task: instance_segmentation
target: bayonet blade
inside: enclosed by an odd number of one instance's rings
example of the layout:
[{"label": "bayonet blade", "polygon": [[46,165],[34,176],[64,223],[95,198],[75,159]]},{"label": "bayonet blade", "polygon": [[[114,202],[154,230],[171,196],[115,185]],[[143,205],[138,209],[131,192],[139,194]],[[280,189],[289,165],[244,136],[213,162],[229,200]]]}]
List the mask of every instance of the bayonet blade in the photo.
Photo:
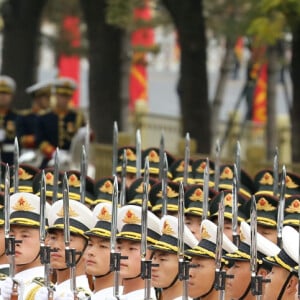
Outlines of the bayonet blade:
[{"label": "bayonet blade", "polygon": [[209,191],[209,160],[210,159],[206,158],[206,165],[204,171],[203,177],[204,181],[203,190],[203,207],[202,220],[204,220],[208,218],[208,209]]},{"label": "bayonet blade", "polygon": [[220,144],[219,140],[216,141],[215,152],[215,170],[214,179],[215,185],[214,189],[217,191],[219,191],[219,187],[220,169],[220,157],[221,151]]},{"label": "bayonet blade", "polygon": [[63,182],[63,201],[64,219],[64,238],[65,248],[69,248],[70,244],[70,229],[69,210],[69,187],[68,180],[66,172],[64,173]]},{"label": "bayonet blade", "polygon": [[223,242],[224,222],[224,193],[222,190],[221,194],[221,198],[219,203],[218,216],[217,236],[216,239],[216,271],[220,271],[221,270],[222,262],[222,248]]},{"label": "bayonet blade", "polygon": [[147,220],[148,214],[147,216],[148,210],[148,186],[146,182],[143,182],[143,190],[142,209],[142,215],[141,234],[141,258],[145,260],[146,259],[147,247],[147,234],[148,218]]},{"label": "bayonet blade", "polygon": [[178,215],[178,257],[183,259],[184,257],[184,187],[182,182],[180,182],[179,187],[178,210],[179,208]]},{"label": "bayonet blade", "polygon": [[113,189],[112,198],[112,213],[111,232],[110,245],[111,253],[115,253],[116,248],[116,244],[117,226],[117,216],[118,210],[117,212],[118,206],[118,182],[116,174],[114,177]]},{"label": "bayonet blade", "polygon": [[283,165],[281,177],[280,193],[278,209],[277,220],[277,242],[279,247],[281,247],[282,239],[282,233],[284,217],[285,200],[286,182],[286,170],[285,165]]},{"label": "bayonet blade", "polygon": [[83,204],[85,204],[86,188],[87,167],[87,159],[86,150],[84,145],[82,145],[81,159],[81,163],[80,174],[81,172],[80,179],[80,202]]},{"label": "bayonet blade", "polygon": [[121,175],[121,183],[120,200],[120,205],[121,207],[125,205],[126,195],[126,176],[127,162],[126,149],[124,149],[123,152],[122,168]]},{"label": "bayonet blade", "polygon": [[52,203],[56,202],[58,197],[58,189],[59,171],[59,148],[57,147],[55,152],[54,159],[54,163],[53,180],[53,192]]},{"label": "bayonet blade", "polygon": [[141,140],[141,134],[139,128],[136,132],[136,170],[136,177],[139,178],[141,177],[141,171],[142,157]]},{"label": "bayonet blade", "polygon": [[237,191],[238,193],[240,189],[241,173],[241,150],[240,143],[241,142],[237,141],[236,146],[235,160],[236,170],[236,185]]},{"label": "bayonet blade", "polygon": [[45,242],[46,232],[46,217],[45,213],[46,205],[46,184],[45,173],[43,169],[42,172],[42,173],[40,185],[40,242],[43,246]]},{"label": "bayonet blade", "polygon": [[14,193],[16,193],[18,192],[19,180],[19,148],[18,139],[19,138],[15,137],[14,142]]},{"label": "bayonet blade", "polygon": [[165,152],[164,155],[164,160],[162,179],[162,216],[168,215],[167,214],[167,207],[168,203],[167,192],[167,179],[168,165],[167,156]]},{"label": "bayonet blade", "polygon": [[276,147],[275,150],[273,162],[273,176],[274,180],[273,185],[273,195],[276,196],[278,195],[278,184],[279,180],[278,176],[279,172],[279,158],[278,147]]},{"label": "bayonet blade", "polygon": [[257,268],[257,215],[256,200],[254,194],[251,199],[250,216],[250,238],[251,242],[250,249],[250,254],[251,256],[250,261],[251,277],[255,277],[256,276]]},{"label": "bayonet blade", "polygon": [[184,165],[183,183],[183,184],[186,188],[188,181],[188,176],[190,156],[190,137],[189,133],[186,133],[185,144],[185,148]]},{"label": "bayonet blade", "polygon": [[160,140],[159,155],[159,181],[162,181],[163,174],[164,162],[165,145],[164,137],[164,133],[162,131]]},{"label": "bayonet blade", "polygon": [[116,121],[115,120],[113,127],[113,146],[112,153],[113,151],[112,160],[112,176],[116,175],[117,172],[116,172],[118,156],[118,125]]},{"label": "bayonet blade", "polygon": [[239,241],[238,240],[239,236],[238,235],[238,196],[237,177],[238,176],[237,174],[238,170],[237,169],[236,164],[234,164],[234,174],[233,181],[232,194],[233,198],[232,203],[232,228],[233,242],[238,246]]},{"label": "bayonet blade", "polygon": [[10,170],[8,164],[6,164],[5,177],[4,193],[5,219],[5,237],[7,237],[8,238],[10,234]]}]

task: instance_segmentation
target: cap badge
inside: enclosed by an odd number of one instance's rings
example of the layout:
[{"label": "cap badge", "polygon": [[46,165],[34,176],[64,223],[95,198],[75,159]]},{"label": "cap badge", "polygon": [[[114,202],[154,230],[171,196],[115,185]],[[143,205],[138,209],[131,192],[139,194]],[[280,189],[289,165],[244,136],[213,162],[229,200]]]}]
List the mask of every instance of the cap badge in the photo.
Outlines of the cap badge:
[{"label": "cap badge", "polygon": [[260,198],[257,203],[257,210],[264,211],[273,211],[277,209],[273,206],[263,197],[264,198]]},{"label": "cap badge", "polygon": [[286,209],[286,212],[291,213],[300,213],[300,203],[299,199],[295,199]]},{"label": "cap badge", "polygon": [[224,200],[224,206],[228,206],[232,207],[232,202],[233,198],[231,193],[229,193],[225,195]]},{"label": "cap badge", "polygon": [[175,233],[171,226],[167,220],[165,220],[163,226],[163,228],[162,233],[167,235],[171,235],[171,236],[175,235]]},{"label": "cap badge", "polygon": [[286,187],[291,189],[299,187],[291,178],[291,177],[287,175],[286,178]]},{"label": "cap badge", "polygon": [[204,239],[205,239],[209,240],[211,237],[211,236],[208,232],[206,227],[204,226],[202,226],[201,234],[201,238]]},{"label": "cap badge", "polygon": [[33,207],[25,197],[20,197],[16,203],[12,207],[14,210],[19,211],[34,211],[35,208]]},{"label": "cap badge", "polygon": [[54,185],[54,176],[51,172],[47,172],[45,175],[46,183],[48,185]]},{"label": "cap badge", "polygon": [[122,221],[125,223],[130,224],[139,224],[141,223],[141,219],[137,216],[136,216],[132,210],[128,210],[125,215]]},{"label": "cap badge", "polygon": [[225,167],[221,175],[220,174],[220,178],[226,180],[224,179],[229,179],[229,180],[233,179],[233,174],[232,170],[228,167]]},{"label": "cap badge", "polygon": [[[69,207],[69,217],[77,217],[80,215],[73,209],[71,208],[73,207]],[[64,217],[64,208],[63,207],[55,214],[59,217]]]},{"label": "cap badge", "polygon": [[149,159],[149,162],[155,163],[159,163],[159,156],[156,151],[152,150],[151,150],[148,155]]},{"label": "cap badge", "polygon": [[97,217],[99,220],[104,221],[110,222],[111,221],[111,217],[112,217],[108,209],[104,206],[103,206],[99,213]]},{"label": "cap badge", "polygon": [[[170,186],[167,186],[167,197],[169,198],[173,198],[178,197],[179,194],[173,190]],[[160,191],[157,195],[157,197],[162,198],[162,191]]]},{"label": "cap badge", "polygon": [[105,193],[112,194],[113,190],[113,186],[110,180],[106,180],[103,185],[99,188],[99,191]]},{"label": "cap badge", "polygon": [[274,179],[273,181],[273,176],[268,172],[266,172],[263,176],[261,180],[259,182],[260,184],[265,185],[273,185]]},{"label": "cap badge", "polygon": [[68,180],[69,186],[74,187],[80,187],[80,181],[78,177],[74,174],[71,174]]},{"label": "cap badge", "polygon": [[189,198],[191,201],[198,201],[202,202],[204,197],[204,194],[201,188],[197,188],[194,192]]},{"label": "cap badge", "polygon": [[29,172],[26,172],[23,168],[19,168],[18,172],[19,178],[19,179],[24,180],[28,180],[33,178],[33,175],[28,173]]}]

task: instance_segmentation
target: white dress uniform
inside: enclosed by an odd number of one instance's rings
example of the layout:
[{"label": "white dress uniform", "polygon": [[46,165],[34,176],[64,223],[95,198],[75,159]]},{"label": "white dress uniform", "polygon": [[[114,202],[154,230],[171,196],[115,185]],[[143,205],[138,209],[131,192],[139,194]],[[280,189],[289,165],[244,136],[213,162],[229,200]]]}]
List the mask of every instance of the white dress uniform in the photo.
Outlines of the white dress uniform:
[{"label": "white dress uniform", "polygon": [[[123,300],[134,300],[132,299],[139,300],[143,300],[144,298],[145,290],[143,289],[139,289],[121,296],[120,299]],[[156,300],[157,299],[156,296],[155,289],[153,288],[152,287],[150,293],[150,297],[152,300]]]}]

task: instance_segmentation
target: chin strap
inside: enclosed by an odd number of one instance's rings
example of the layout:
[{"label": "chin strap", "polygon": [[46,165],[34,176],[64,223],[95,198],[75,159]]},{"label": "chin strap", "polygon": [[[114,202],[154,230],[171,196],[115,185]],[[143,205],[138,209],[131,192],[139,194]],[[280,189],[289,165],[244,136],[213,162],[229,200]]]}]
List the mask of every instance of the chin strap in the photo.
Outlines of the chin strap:
[{"label": "chin strap", "polygon": [[195,299],[200,299],[207,296],[208,295],[213,291],[214,287],[214,282],[208,292],[205,293],[201,295],[197,298]]},{"label": "chin strap", "polygon": [[176,282],[178,279],[178,274],[179,276],[178,272],[177,274],[169,286],[163,288],[163,290],[166,290],[173,286]]},{"label": "chin strap", "polygon": [[278,297],[277,300],[281,300],[284,292],[290,280],[293,275],[293,273],[289,273],[289,274],[286,280],[285,281],[285,282],[282,287]]}]

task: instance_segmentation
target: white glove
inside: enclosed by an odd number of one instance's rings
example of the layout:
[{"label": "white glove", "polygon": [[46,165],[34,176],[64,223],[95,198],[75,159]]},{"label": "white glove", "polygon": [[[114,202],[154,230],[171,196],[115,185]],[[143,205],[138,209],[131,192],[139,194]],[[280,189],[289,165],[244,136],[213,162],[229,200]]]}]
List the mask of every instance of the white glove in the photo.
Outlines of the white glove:
[{"label": "white glove", "polygon": [[6,137],[6,131],[4,129],[0,129],[0,142],[4,141]]},{"label": "white glove", "polygon": [[[1,293],[3,300],[10,300],[11,298],[12,291],[13,285],[13,280],[9,277],[3,281],[1,288]],[[19,280],[14,280],[18,282],[18,291],[19,299],[22,299],[23,285],[23,283]]]},{"label": "white glove", "polygon": [[36,158],[36,154],[35,151],[31,150],[29,150],[25,152],[20,155],[19,159],[19,163],[27,163],[31,162]]}]

